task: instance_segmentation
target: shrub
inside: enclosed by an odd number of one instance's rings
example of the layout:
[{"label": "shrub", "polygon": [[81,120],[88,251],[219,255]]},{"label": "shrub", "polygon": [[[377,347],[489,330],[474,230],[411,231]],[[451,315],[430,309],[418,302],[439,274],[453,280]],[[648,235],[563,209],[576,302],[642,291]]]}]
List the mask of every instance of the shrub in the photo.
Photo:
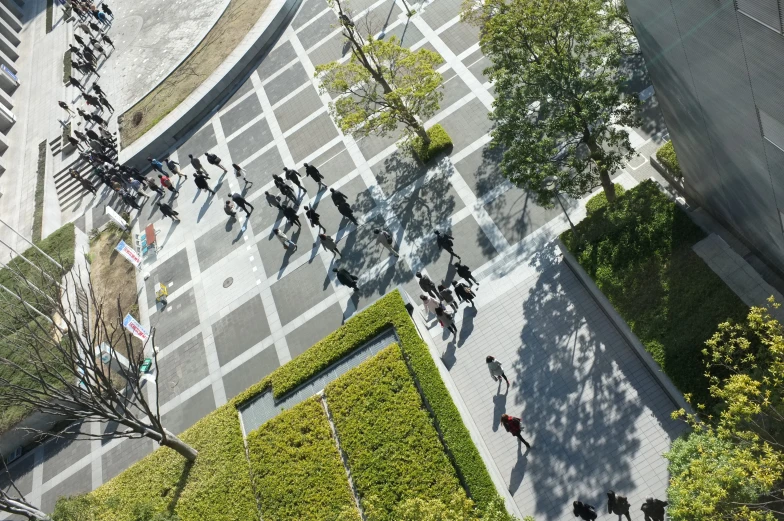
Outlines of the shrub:
[{"label": "shrub", "polygon": [[702,260],[691,248],[706,235],[675,203],[671,202],[654,181],[646,181],[619,197],[616,204],[602,211],[592,213],[575,226],[582,240],[577,244],[570,230],[562,235],[563,241],[665,372],[682,393],[692,393],[696,403],[712,403],[705,374],[702,351],[706,341],[713,335],[718,324],[727,320],[743,320],[749,309]]},{"label": "shrub", "polygon": [[[603,190],[596,195],[590,198],[586,205],[586,211],[589,215],[598,211],[606,207],[608,203],[606,194]],[[617,198],[624,194],[625,190],[621,184],[614,184],[616,195]]]},{"label": "shrub", "polygon": [[63,59],[63,82],[67,83],[71,77],[72,73],[72,51],[69,49],[65,51]]},{"label": "shrub", "polygon": [[399,346],[393,344],[374,357],[329,384],[325,390],[326,399],[334,420],[336,430],[347,459],[357,491],[363,504],[370,499],[376,512],[373,521],[391,519],[396,506],[409,499],[437,499],[448,505],[453,494],[462,490],[454,469],[446,455],[404,361]]},{"label": "shrub", "polygon": [[659,148],[656,154],[657,160],[671,172],[679,178],[683,177],[683,173],[679,165],[679,164],[672,141],[669,141]]},{"label": "shrub", "polygon": [[247,444],[252,473],[262,511],[265,521],[284,521],[298,519],[331,521],[339,517],[345,521],[352,519],[358,521],[359,516],[325,411],[319,397],[313,397],[282,413],[248,435]]},{"label": "shrub", "polygon": [[424,164],[428,162],[442,153],[447,152],[452,149],[453,144],[451,138],[440,124],[436,124],[426,131],[431,140],[430,145],[424,145],[423,140],[419,137],[413,138],[411,144],[413,152]]}]

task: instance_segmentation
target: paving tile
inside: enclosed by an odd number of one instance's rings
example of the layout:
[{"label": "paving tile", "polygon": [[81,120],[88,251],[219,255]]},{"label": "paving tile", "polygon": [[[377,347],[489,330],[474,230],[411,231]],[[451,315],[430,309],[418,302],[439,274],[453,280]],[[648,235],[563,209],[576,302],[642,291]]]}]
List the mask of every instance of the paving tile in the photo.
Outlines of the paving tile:
[{"label": "paving tile", "polygon": [[295,358],[340,327],[343,322],[343,311],[338,303],[335,303],[287,335],[286,340],[292,358]]},{"label": "paving tile", "polygon": [[351,52],[349,46],[345,43],[345,39],[340,32],[331,37],[325,42],[311,50],[308,55],[314,66],[328,63],[339,59]]},{"label": "paving tile", "polygon": [[486,210],[509,243],[515,244],[554,218],[558,217],[562,213],[560,208],[545,209],[535,203],[532,197],[526,191],[516,188],[511,188],[484,206]]},{"label": "paving tile", "polygon": [[152,452],[156,447],[155,442],[148,438],[142,438],[140,439],[126,439],[120,444],[106,452],[101,458],[102,462],[102,478],[105,483],[121,473],[126,469]]},{"label": "paving tile", "polygon": [[292,98],[274,110],[275,116],[281,129],[284,133],[318,110],[324,107],[314,86],[308,86]]},{"label": "paving tile", "polygon": [[242,192],[243,196],[247,198],[263,188],[272,180],[272,174],[281,172],[284,165],[279,151],[277,147],[272,147],[243,167],[246,172],[247,179],[250,183],[245,187],[238,179],[239,185],[243,188]]},{"label": "paving tile", "polygon": [[282,325],[285,325],[332,294],[334,290],[327,276],[326,270],[320,261],[315,261],[311,263],[306,263],[273,284],[271,289],[274,300]]},{"label": "paving tile", "polygon": [[492,61],[483,54],[481,50],[477,50],[462,61],[468,69],[482,85],[489,81],[489,78],[484,74],[484,70],[492,65]]},{"label": "paving tile", "polygon": [[224,365],[248,349],[260,342],[271,333],[266,318],[266,313],[260,297],[257,293],[247,301],[212,324],[212,328],[219,360],[221,365]]},{"label": "paving tile", "polygon": [[209,375],[209,371],[202,334],[200,333],[195,336],[161,358],[158,363],[159,371],[157,378],[158,386],[158,397],[162,405],[205,378]]},{"label": "paving tile", "polygon": [[[359,0],[359,5],[352,5],[352,12],[354,15],[355,26],[363,28],[364,32],[380,35],[388,25],[397,20],[401,16],[403,11],[393,2],[386,3],[366,12],[361,16],[358,17],[355,15],[377,0]],[[414,26],[409,23],[408,26]]]},{"label": "paving tile", "polygon": [[298,30],[303,25],[328,8],[328,4],[323,0],[304,0],[296,15],[291,24],[291,25],[294,30]]},{"label": "paving tile", "polygon": [[[275,224],[281,224],[283,219],[283,214],[279,209],[268,204],[265,195],[263,193],[255,202],[255,209],[249,219],[253,230],[258,239],[264,231],[270,229]],[[269,193],[276,196],[280,195],[276,188],[270,188]],[[281,202],[288,202],[285,198],[281,196]]]},{"label": "paving tile", "polygon": [[308,82],[310,79],[303,66],[300,62],[296,62],[291,66],[275,78],[264,85],[264,90],[271,105],[275,105],[298,87]]},{"label": "paving tile", "polygon": [[266,145],[273,141],[273,137],[266,119],[261,119],[235,137],[228,141],[228,147],[231,158],[231,162],[241,163],[260,150]]},{"label": "paving tile", "polygon": [[278,368],[280,364],[275,347],[276,346],[272,345],[224,376],[224,386],[226,393],[226,397],[230,400],[252,385],[257,383],[274,370]]},{"label": "paving tile", "polygon": [[373,173],[378,184],[386,194],[390,196],[426,174],[428,168],[418,160],[405,151],[397,150],[383,160],[376,163],[371,167]]},{"label": "paving tile", "polygon": [[439,105],[439,110],[435,113],[437,114],[447,109],[462,98],[471,93],[471,90],[459,76],[455,72],[453,69],[449,69],[442,75],[444,78],[443,97]]},{"label": "paving tile", "polygon": [[150,271],[150,276],[145,281],[145,285],[147,296],[147,304],[148,308],[155,305],[155,287],[158,282],[165,284],[167,286],[169,293],[173,293],[186,284],[191,281],[191,275],[187,252],[184,248],[160,264]]},{"label": "paving tile", "polygon": [[[309,161],[309,164],[316,166],[324,177],[324,183],[330,185],[352,172],[356,168],[353,159],[341,141],[325,152],[313,159]],[[300,164],[297,167],[304,173],[304,165]],[[316,184],[311,180],[306,182],[310,186]]]},{"label": "paving tile", "polygon": [[410,24],[401,24],[386,32],[384,38],[385,40],[389,40],[393,37],[396,37],[401,45],[406,48],[409,48],[413,45],[423,40],[424,36],[415,25],[408,23]]},{"label": "paving tile", "polygon": [[479,41],[479,28],[469,23],[459,22],[438,35],[455,55],[459,55],[473,45]]},{"label": "paving tile", "polygon": [[164,348],[200,324],[195,295],[193,289],[188,289],[186,292],[169,301],[167,305],[162,311],[158,311],[150,317],[151,326],[155,328],[154,342],[157,347]]},{"label": "paving tile", "polygon": [[488,109],[476,98],[469,102],[459,110],[449,115],[440,122],[452,139],[454,147],[452,153],[456,153],[491,131],[493,124],[488,115]]},{"label": "paving tile", "polygon": [[289,41],[286,41],[269,53],[257,68],[257,72],[262,82],[288,64],[297,58],[296,52]]},{"label": "paving tile", "polygon": [[[355,218],[361,222],[361,217],[372,210],[375,206],[369,191],[361,177],[356,177],[338,189],[346,196],[354,213]],[[320,214],[323,226],[327,229],[327,233],[334,235],[338,231],[339,227],[348,224],[348,220],[339,213],[327,191],[316,206],[315,204],[316,211]]]},{"label": "paving tile", "polygon": [[29,452],[20,459],[10,464],[6,467],[0,469],[0,490],[7,492],[11,492],[13,487],[25,496],[29,496],[32,491],[32,483],[33,471],[35,464],[35,452]]},{"label": "paving tile", "polygon": [[252,81],[248,77],[232,95],[225,105],[228,106],[232,104],[244,96],[249,92],[254,89]]},{"label": "paving tile", "polygon": [[287,144],[295,164],[300,164],[303,159],[317,150],[339,135],[337,130],[328,113],[325,112],[306,124],[306,125],[286,137]]},{"label": "paving tile", "polygon": [[[221,222],[195,240],[195,246],[200,270],[203,272],[212,266],[231,252],[243,245],[244,241],[237,240],[237,232],[231,223],[225,222]],[[244,219],[244,212],[240,209],[237,216],[241,219]]]},{"label": "paving tile", "polygon": [[309,25],[306,30],[299,32],[296,36],[305,49],[309,49],[325,38],[331,33],[337,29],[337,16],[332,9],[324,12]]},{"label": "paving tile", "polygon": [[445,175],[440,174],[434,177],[425,184],[415,190],[409,195],[394,204],[393,209],[405,230],[409,241],[414,241],[433,234],[433,230],[440,226],[454,213],[462,209],[465,205],[454,190]]},{"label": "paving tile", "polygon": [[177,149],[179,161],[182,165],[188,165],[189,155],[196,157],[200,156],[209,151],[217,145],[217,141],[212,124],[209,122],[196,132],[184,143]]},{"label": "paving tile", "polygon": [[212,386],[207,386],[180,405],[162,416],[162,423],[169,430],[175,434],[178,435],[193,425],[197,421],[216,409]]},{"label": "paving tile", "polygon": [[316,230],[311,228],[304,215],[300,215],[301,229],[294,226],[288,227],[284,218],[280,224],[290,240],[296,243],[298,247],[296,251],[285,250],[277,238],[270,232],[262,237],[258,242],[258,250],[265,272],[268,277],[276,276],[281,269],[300,258],[304,256],[310,257],[312,262],[321,262],[314,258],[313,248]]},{"label": "paving tile", "polygon": [[[468,266],[474,271],[497,255],[497,252],[488,238],[471,215],[452,226],[439,226],[439,230],[455,237],[454,252],[461,256],[460,262]],[[432,279],[438,283],[450,284],[453,280],[458,279],[453,263],[457,262],[458,258],[450,259],[450,254],[439,249],[435,241],[435,235],[431,230],[430,235],[431,240],[427,240],[418,253],[418,258],[425,264]]]},{"label": "paving tile", "polygon": [[483,197],[507,182],[506,178],[502,175],[500,165],[503,155],[502,149],[497,147],[493,148],[488,145],[473,152],[454,165],[456,169],[460,174],[469,187],[477,197]]},{"label": "paving tile", "polygon": [[40,507],[44,512],[51,513],[54,509],[58,498],[64,496],[70,496],[83,494],[92,490],[92,469],[90,464],[79,470],[65,480],[61,483],[53,487],[46,492],[42,494]]},{"label": "paving tile", "polygon": [[[44,454],[43,475],[43,482],[45,483],[67,468],[86,456],[90,453],[90,443],[82,440],[76,439],[76,435],[80,432],[80,428],[79,424],[75,424],[62,433],[63,438],[55,438],[43,445]],[[85,430],[90,428],[85,426]]]},{"label": "paving tile", "polygon": [[234,107],[220,116],[220,122],[225,136],[229,136],[233,134],[242,127],[261,114],[262,110],[258,97],[254,95],[246,98]]},{"label": "paving tile", "polygon": [[422,19],[433,29],[436,30],[447,22],[460,15],[462,0],[440,0],[437,2],[432,2],[421,14]]},{"label": "paving tile", "polygon": [[402,125],[399,125],[397,129],[384,136],[372,135],[364,137],[358,140],[357,144],[366,160],[370,160],[377,155],[395,143],[402,138],[404,134]]}]

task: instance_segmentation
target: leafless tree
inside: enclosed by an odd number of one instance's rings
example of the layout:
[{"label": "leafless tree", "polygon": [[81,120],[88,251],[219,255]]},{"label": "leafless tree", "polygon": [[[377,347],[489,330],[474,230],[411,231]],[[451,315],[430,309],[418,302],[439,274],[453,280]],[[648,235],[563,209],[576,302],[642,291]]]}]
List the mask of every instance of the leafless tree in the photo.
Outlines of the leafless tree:
[{"label": "leafless tree", "polygon": [[[140,374],[146,345],[154,345],[154,330],[143,344],[123,327],[123,312],[118,298],[117,303],[97,298],[88,269],[76,267],[67,273],[55,273],[38,265],[33,269],[20,269],[18,264],[4,267],[13,273],[16,283],[13,289],[3,286],[0,290],[0,311],[6,319],[0,321],[0,343],[0,366],[11,370],[0,371],[0,409],[13,406],[41,412],[60,421],[87,424],[116,425],[117,429],[102,428],[99,434],[83,428],[74,436],[78,439],[133,438],[148,437],[176,451],[191,462],[197,458],[197,451],[163,427],[158,399],[157,379]],[[156,376],[158,372],[158,358],[155,348],[148,351]],[[41,435],[52,435],[30,428],[26,429]]]},{"label": "leafless tree", "polygon": [[0,487],[0,512],[5,512],[26,517],[27,519],[41,521],[52,521],[49,516],[27,501],[23,494],[19,490],[16,486],[9,472],[2,454],[0,454],[0,460],[3,464],[3,468],[4,472],[0,474],[1,479],[5,473],[9,483],[9,490]]}]

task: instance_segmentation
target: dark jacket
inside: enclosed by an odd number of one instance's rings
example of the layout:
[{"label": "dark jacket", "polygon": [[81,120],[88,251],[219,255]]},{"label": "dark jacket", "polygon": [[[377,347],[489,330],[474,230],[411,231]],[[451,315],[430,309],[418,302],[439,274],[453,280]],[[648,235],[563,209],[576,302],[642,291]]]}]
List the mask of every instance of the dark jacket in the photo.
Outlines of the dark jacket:
[{"label": "dark jacket", "polygon": [[344,268],[339,268],[336,274],[339,281],[344,285],[349,286],[353,286],[358,277],[352,275]]}]

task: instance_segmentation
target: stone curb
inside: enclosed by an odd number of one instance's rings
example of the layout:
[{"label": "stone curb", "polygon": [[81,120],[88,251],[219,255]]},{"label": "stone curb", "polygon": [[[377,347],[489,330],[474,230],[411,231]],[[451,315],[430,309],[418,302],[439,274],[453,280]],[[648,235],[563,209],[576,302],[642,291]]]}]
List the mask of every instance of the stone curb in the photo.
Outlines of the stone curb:
[{"label": "stone curb", "polygon": [[118,161],[123,164],[133,164],[143,171],[148,170],[149,166],[146,160],[148,156],[163,157],[188,134],[194,125],[212,113],[215,108],[215,103],[228,95],[237,80],[246,74],[260,57],[271,49],[281,32],[287,25],[302,0],[272,0],[255,25],[237,47],[215,71],[181,103],[158,123],[129,146],[120,150]]},{"label": "stone curb", "polygon": [[678,409],[683,409],[692,415],[695,411],[686,401],[683,395],[675,386],[669,378],[646,350],[642,343],[632,331],[607,298],[562,242],[560,238],[556,240],[556,244],[561,253],[566,264],[591,295],[599,306],[607,316],[621,335],[633,349],[635,353],[654,378],[658,381],[660,385]]}]

